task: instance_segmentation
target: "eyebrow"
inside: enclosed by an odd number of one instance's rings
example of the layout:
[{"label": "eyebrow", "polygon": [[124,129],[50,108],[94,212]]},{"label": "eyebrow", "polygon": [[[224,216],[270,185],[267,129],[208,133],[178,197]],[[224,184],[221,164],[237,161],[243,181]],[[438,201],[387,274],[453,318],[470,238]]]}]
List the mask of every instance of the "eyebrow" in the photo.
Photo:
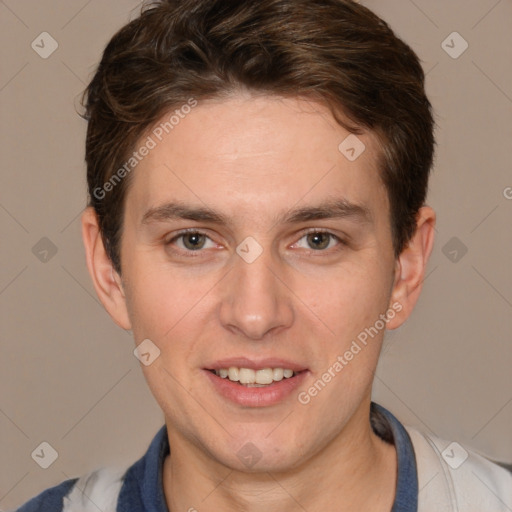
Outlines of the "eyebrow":
[{"label": "eyebrow", "polygon": [[[366,206],[350,202],[345,199],[328,199],[321,204],[301,207],[283,212],[276,217],[275,223],[293,224],[310,221],[325,219],[346,218],[363,223],[372,223],[372,217],[371,212]],[[222,213],[206,207],[197,207],[180,202],[170,202],[159,206],[148,209],[144,214],[141,221],[141,225],[180,219],[226,225],[230,224],[230,218]]]}]

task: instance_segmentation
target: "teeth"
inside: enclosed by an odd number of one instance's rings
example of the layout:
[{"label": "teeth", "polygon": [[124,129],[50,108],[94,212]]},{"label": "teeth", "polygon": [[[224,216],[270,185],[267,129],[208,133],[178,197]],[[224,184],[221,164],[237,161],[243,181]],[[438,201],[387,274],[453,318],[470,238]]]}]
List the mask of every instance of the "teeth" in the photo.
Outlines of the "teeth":
[{"label": "teeth", "polygon": [[285,378],[289,378],[293,376],[293,371],[289,369],[284,369],[284,370],[283,374]]},{"label": "teeth", "polygon": [[239,369],[235,367],[230,367],[228,371],[228,376],[229,380],[234,381],[239,381]]},{"label": "teeth", "polygon": [[281,368],[276,368],[274,369],[273,370],[273,380],[275,381],[279,381],[283,379],[284,375],[284,370]]},{"label": "teeth", "polygon": [[220,378],[229,378],[232,382],[237,382],[248,387],[259,387],[271,384],[274,382],[280,381],[284,378],[290,378],[294,375],[294,371],[290,369],[276,368],[264,368],[256,371],[252,369],[246,368],[231,367],[227,369],[225,368],[214,371]]},{"label": "teeth", "polygon": [[252,384],[256,382],[256,373],[254,370],[245,368],[240,368],[239,373],[239,379],[238,379],[241,384]]},{"label": "teeth", "polygon": [[273,381],[273,370],[270,368],[264,368],[266,369],[262,369],[255,372],[255,382],[259,384],[271,384]]}]

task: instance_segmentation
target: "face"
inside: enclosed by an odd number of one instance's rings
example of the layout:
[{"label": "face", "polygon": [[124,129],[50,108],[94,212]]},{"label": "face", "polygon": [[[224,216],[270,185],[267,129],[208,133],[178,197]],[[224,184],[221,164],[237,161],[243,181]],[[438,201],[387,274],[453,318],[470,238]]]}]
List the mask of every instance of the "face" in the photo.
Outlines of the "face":
[{"label": "face", "polygon": [[[349,133],[338,125],[326,107],[304,100],[237,95],[227,99],[198,103],[161,141],[153,134],[156,145],[137,166],[127,196],[121,247],[122,281],[130,325],[137,344],[149,338],[161,354],[142,371],[165,416],[171,443],[192,450],[217,463],[237,469],[253,469],[278,471],[299,466],[342,435],[356,435],[360,421],[368,422],[367,407],[386,320],[399,315],[400,306],[393,299],[395,271],[387,195],[376,168],[377,142],[372,134],[357,135],[365,150],[355,159],[361,147],[338,149]],[[261,385],[245,385],[229,380],[238,378],[246,382],[257,379]]]}]

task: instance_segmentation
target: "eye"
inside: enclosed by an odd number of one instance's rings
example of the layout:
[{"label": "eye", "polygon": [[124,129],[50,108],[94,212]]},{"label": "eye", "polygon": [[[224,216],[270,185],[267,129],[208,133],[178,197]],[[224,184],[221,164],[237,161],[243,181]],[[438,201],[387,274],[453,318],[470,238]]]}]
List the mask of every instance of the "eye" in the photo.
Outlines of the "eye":
[{"label": "eye", "polygon": [[205,234],[198,231],[186,231],[188,232],[183,232],[177,235],[171,239],[165,244],[169,245],[174,244],[180,249],[184,251],[198,251],[202,249],[215,247],[215,245],[211,239]]},{"label": "eye", "polygon": [[323,251],[331,248],[343,242],[339,238],[331,233],[327,232],[319,231],[312,231],[303,236],[296,244],[299,247],[307,249],[311,249],[315,251]]}]

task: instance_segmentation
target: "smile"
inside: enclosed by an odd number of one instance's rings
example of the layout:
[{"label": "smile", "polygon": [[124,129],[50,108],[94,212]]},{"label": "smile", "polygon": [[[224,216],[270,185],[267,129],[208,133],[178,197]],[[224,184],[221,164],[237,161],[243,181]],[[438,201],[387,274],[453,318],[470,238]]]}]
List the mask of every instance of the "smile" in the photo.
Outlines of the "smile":
[{"label": "smile", "polygon": [[266,367],[258,369],[231,366],[227,368],[211,369],[205,369],[203,373],[208,379],[216,395],[223,400],[245,407],[266,407],[284,403],[287,398],[296,393],[306,377],[310,372],[306,370],[293,370],[280,367]]},{"label": "smile", "polygon": [[224,379],[228,379],[233,382],[237,382],[241,385],[249,387],[257,387],[266,386],[279,381],[293,377],[295,373],[292,369],[276,368],[264,368],[256,370],[249,368],[231,366],[228,368],[222,368],[214,371],[216,375]]}]

